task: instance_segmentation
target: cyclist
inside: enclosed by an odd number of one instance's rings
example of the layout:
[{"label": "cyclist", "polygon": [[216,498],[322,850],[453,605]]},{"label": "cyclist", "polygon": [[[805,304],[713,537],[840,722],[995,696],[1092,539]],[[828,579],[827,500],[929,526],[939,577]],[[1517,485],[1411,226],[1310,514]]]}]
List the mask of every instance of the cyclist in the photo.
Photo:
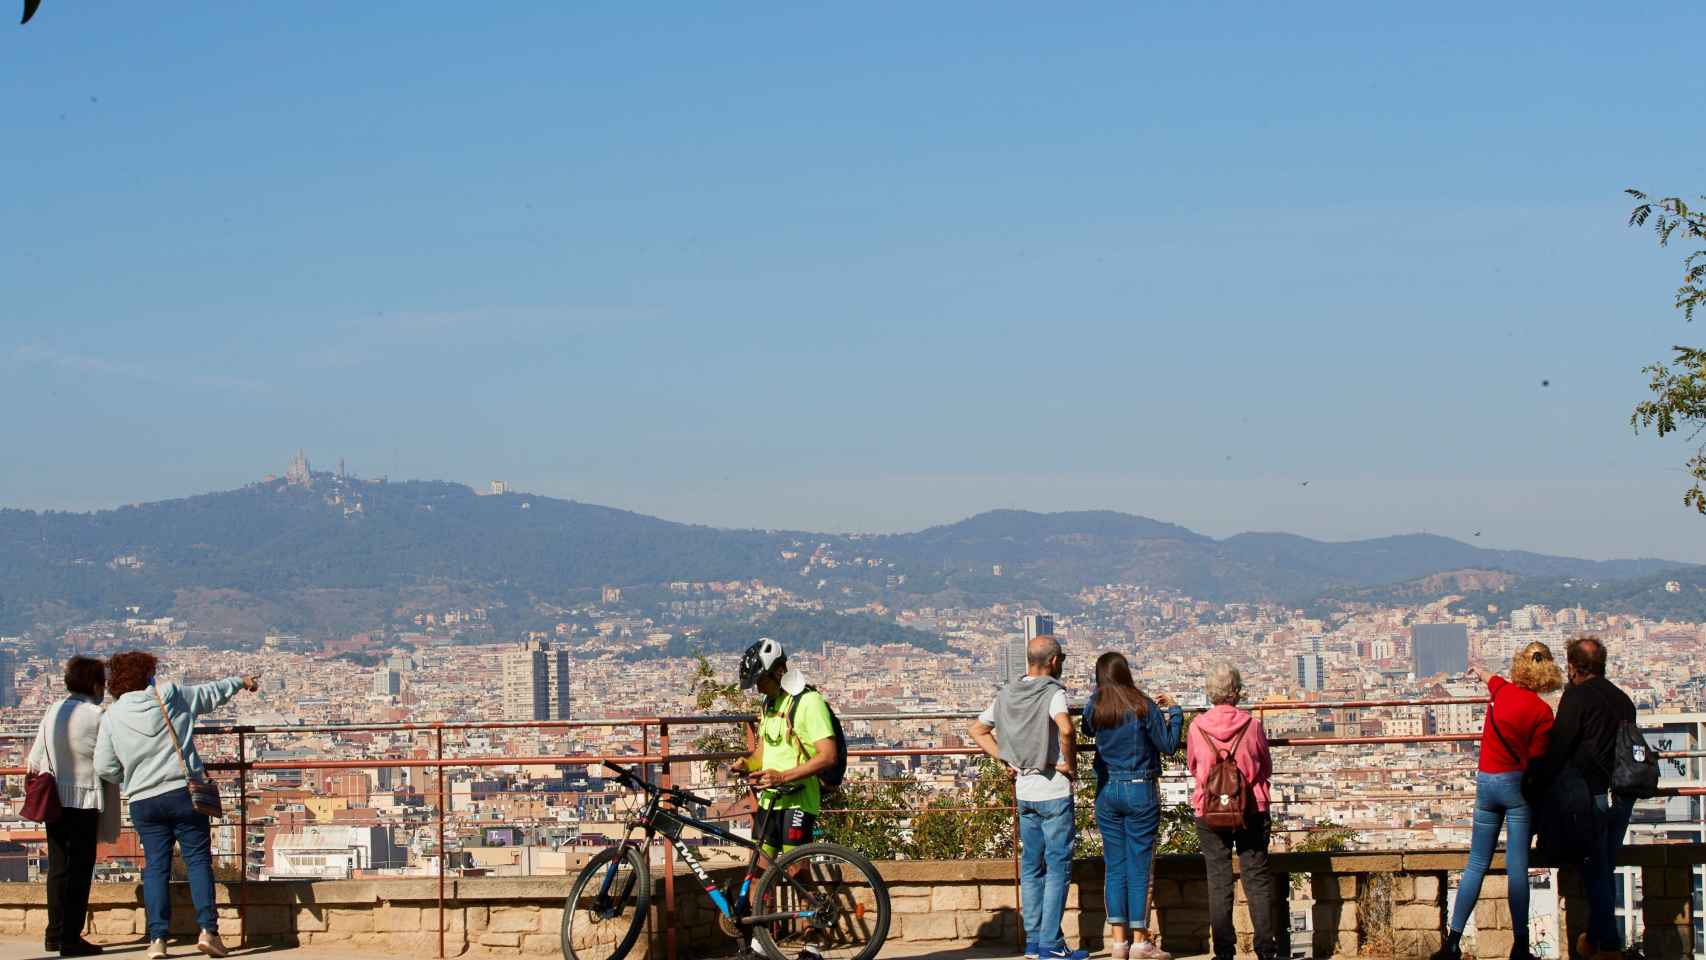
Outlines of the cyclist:
[{"label": "cyclist", "polygon": [[764,698],[757,740],[752,754],[745,759],[746,779],[759,790],[762,836],[756,838],[770,857],[812,840],[821,805],[821,788],[816,774],[834,765],[837,755],[830,710],[821,693],[808,687],[803,671],[789,668],[782,644],[770,638],[760,638],[745,651],[740,666],[740,684],[743,689],[757,688]]},{"label": "cyclist", "polygon": [[[761,638],[746,649],[740,664],[740,688],[757,688],[764,698],[757,740],[744,765],[748,782],[758,789],[757,840],[769,858],[812,841],[821,805],[821,788],[817,774],[836,763],[837,748],[830,710],[822,694],[808,686],[804,672],[789,668],[783,646],[772,638]],[[813,960],[821,954],[809,945],[802,950],[799,960]],[[754,955],[764,956],[755,939],[750,949]]]}]

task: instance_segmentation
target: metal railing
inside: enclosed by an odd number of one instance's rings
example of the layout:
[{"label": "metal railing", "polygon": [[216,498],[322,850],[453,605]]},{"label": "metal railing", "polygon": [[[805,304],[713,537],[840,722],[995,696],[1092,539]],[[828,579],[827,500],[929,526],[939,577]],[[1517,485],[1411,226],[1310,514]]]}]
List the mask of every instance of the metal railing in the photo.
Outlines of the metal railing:
[{"label": "metal railing", "polygon": [[[451,798],[448,771],[532,765],[587,768],[608,761],[656,766],[658,782],[669,787],[674,764],[733,760],[745,753],[678,750],[673,739],[682,729],[747,725],[755,719],[746,713],[576,720],[208,726],[197,730],[197,737],[235,738],[228,759],[210,760],[205,766],[237,800],[237,853],[241,868],[235,880],[240,942],[247,943],[250,825],[251,784],[255,774],[346,770],[417,769],[432,770],[435,798],[430,817],[437,884],[438,957],[445,956],[449,843],[447,816]],[[480,756],[446,755],[446,733],[502,730],[616,730],[636,728],[632,752]],[[251,760],[250,746],[264,737],[387,732],[430,735],[430,756]],[[1270,746],[1282,749],[1367,745],[1419,745],[1479,742],[1480,733],[1463,732],[1407,735],[1345,736],[1269,736]],[[1261,702],[1245,705],[1258,716],[1274,712],[1486,704],[1485,697],[1448,697],[1444,698]],[[983,753],[976,745],[933,747],[874,747],[849,749],[850,759],[874,759],[978,757]],[[674,848],[663,843],[661,923],[667,957],[677,957]],[[973,720],[975,711],[938,711],[913,713],[841,714],[842,722],[914,723]],[[934,809],[1010,813],[1013,819],[1012,854],[1015,884],[1019,869],[1017,806],[1009,805]],[[1706,750],[1661,752],[1664,759],[1706,758]],[[1706,788],[1686,787],[1664,790],[1664,796],[1703,796]],[[1421,797],[1431,800],[1473,800],[1472,792]],[[0,741],[34,738],[32,734],[0,734]],[[22,767],[0,767],[0,775],[22,775]],[[1426,827],[1397,825],[1365,829],[1414,830]],[[1389,774],[1396,769],[1439,770],[1435,767],[1380,768],[1376,771]],[[1081,753],[1093,750],[1093,744],[1079,744]],[[1289,801],[1276,794],[1275,803],[1284,807]],[[1277,833],[1299,832],[1275,827]],[[1365,795],[1355,799],[1385,800]],[[1297,802],[1316,803],[1319,797]]]}]

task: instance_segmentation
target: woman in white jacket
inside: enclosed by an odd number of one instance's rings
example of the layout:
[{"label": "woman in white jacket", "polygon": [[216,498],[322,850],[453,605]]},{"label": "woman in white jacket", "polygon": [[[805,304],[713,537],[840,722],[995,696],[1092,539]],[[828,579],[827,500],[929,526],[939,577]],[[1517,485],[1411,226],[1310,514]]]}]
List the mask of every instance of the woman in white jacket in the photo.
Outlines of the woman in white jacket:
[{"label": "woman in white jacket", "polygon": [[93,757],[104,710],[99,706],[105,695],[105,670],[102,661],[81,656],[71,658],[66,664],[64,680],[68,695],[47,709],[27,760],[28,770],[53,774],[63,812],[59,818],[46,826],[49,865],[46,879],[47,921],[43,946],[63,957],[89,956],[103,952],[82,937],[96,857],[97,842],[117,840],[118,806],[116,790],[109,790],[97,775]]}]

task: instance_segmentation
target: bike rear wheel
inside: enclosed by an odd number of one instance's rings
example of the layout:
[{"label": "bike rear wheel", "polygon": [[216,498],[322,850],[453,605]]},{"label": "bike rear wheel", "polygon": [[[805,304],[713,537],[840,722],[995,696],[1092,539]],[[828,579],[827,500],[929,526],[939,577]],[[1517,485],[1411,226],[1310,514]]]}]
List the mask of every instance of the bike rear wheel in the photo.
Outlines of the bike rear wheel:
[{"label": "bike rear wheel", "polygon": [[755,938],[773,960],[792,960],[805,946],[815,947],[825,960],[873,960],[885,942],[890,923],[890,903],[887,888],[872,863],[855,851],[835,844],[819,842],[801,846],[780,856],[761,877],[754,891],[753,915],[811,911],[813,915],[754,924]]},{"label": "bike rear wheel", "polygon": [[561,950],[567,960],[623,960],[641,935],[649,908],[651,885],[646,859],[639,848],[625,845],[602,851],[593,857],[578,877],[565,904],[561,928]]}]

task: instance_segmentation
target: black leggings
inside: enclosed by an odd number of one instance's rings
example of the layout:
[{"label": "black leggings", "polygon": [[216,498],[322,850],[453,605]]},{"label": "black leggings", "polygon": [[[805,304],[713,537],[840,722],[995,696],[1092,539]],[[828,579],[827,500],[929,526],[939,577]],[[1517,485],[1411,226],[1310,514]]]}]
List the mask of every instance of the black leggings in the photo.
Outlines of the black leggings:
[{"label": "black leggings", "polygon": [[1279,957],[1276,923],[1276,887],[1269,865],[1270,820],[1266,812],[1252,812],[1247,816],[1244,827],[1234,830],[1211,829],[1201,818],[1196,819],[1197,832],[1207,871],[1213,955],[1222,960],[1230,960],[1236,955],[1237,941],[1233,917],[1234,896],[1231,857],[1235,850],[1239,857],[1243,881],[1254,929],[1254,952],[1262,960]]},{"label": "black leggings", "polygon": [[46,826],[48,857],[46,891],[48,918],[44,939],[49,943],[70,944],[80,938],[85,924],[96,857],[100,810],[67,807],[57,821]]}]

